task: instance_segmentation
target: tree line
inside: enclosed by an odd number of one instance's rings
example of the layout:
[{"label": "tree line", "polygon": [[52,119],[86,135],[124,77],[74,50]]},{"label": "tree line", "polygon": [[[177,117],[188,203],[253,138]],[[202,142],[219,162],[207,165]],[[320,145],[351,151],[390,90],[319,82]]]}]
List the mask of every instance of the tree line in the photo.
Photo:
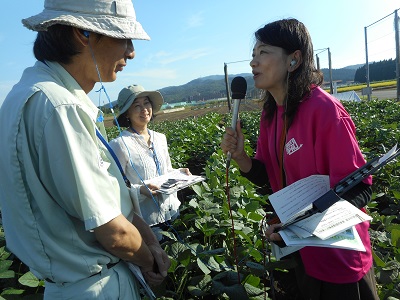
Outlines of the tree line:
[{"label": "tree line", "polygon": [[[376,81],[380,81],[391,80],[396,78],[396,64],[395,59],[388,59],[390,60],[385,60],[369,64],[369,81],[371,82]],[[365,65],[357,69],[354,77],[354,81],[360,83],[366,83],[367,79],[366,72],[366,63]]]}]

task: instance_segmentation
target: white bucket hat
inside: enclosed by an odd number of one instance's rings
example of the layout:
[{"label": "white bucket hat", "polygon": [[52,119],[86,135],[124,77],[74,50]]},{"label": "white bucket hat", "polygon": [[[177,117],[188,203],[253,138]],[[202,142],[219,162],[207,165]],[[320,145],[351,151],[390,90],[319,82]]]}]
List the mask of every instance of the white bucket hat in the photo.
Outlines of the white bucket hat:
[{"label": "white bucket hat", "polygon": [[117,118],[119,125],[125,127],[130,127],[129,123],[126,118],[122,116],[129,108],[137,97],[148,97],[152,104],[152,108],[153,114],[158,112],[161,108],[164,101],[163,97],[159,91],[147,91],[140,85],[131,85],[126,87],[121,90],[118,96],[118,100],[117,101],[119,109],[119,115]]},{"label": "white bucket hat", "polygon": [[113,38],[122,39],[151,40],[138,21],[136,21],[136,14],[131,0],[45,0],[44,5],[44,10],[40,13],[31,17],[22,20],[22,23],[28,28],[35,31],[46,31],[49,26],[56,24],[60,24],[67,25]]}]

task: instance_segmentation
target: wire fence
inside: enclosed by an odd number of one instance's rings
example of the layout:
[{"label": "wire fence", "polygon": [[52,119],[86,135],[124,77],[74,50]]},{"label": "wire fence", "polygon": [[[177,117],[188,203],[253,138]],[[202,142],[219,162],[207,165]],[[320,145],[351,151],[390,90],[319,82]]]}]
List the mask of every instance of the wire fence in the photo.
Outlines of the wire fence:
[{"label": "wire fence", "polygon": [[395,59],[396,55],[395,27],[394,13],[393,13],[367,26],[367,38],[368,60],[370,62],[376,62],[384,60]]}]

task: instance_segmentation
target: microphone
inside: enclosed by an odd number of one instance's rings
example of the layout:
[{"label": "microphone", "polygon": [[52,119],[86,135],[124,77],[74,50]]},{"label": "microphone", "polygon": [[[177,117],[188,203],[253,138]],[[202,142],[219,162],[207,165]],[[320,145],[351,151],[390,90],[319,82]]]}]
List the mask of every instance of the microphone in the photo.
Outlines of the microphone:
[{"label": "microphone", "polygon": [[[231,125],[232,129],[236,131],[236,125],[238,117],[239,111],[240,101],[245,98],[247,88],[247,84],[246,80],[242,77],[241,76],[237,76],[232,80],[231,87],[232,94],[231,98],[232,98],[234,102],[233,104],[232,121]],[[231,154],[229,151],[227,154],[227,167],[229,167],[231,158]]]}]

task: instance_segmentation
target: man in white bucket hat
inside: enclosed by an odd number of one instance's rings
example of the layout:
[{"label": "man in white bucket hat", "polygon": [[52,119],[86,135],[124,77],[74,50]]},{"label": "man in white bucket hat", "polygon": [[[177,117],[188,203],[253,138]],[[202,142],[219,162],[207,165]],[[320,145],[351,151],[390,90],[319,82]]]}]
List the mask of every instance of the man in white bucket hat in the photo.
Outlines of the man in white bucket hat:
[{"label": "man in white bucket hat", "polygon": [[87,96],[97,82],[112,82],[135,54],[131,39],[150,39],[136,18],[131,0],[45,0],[43,12],[22,21],[25,26],[38,32],[34,45],[35,65],[25,70],[20,80],[9,93],[0,110],[0,170],[0,201],[7,246],[39,278],[45,280],[44,299],[140,299],[136,281],[124,261],[132,262],[140,267],[145,278],[152,286],[161,283],[167,274],[170,262],[148,225],[136,214],[129,194],[130,183],[125,182],[109,149],[101,113]]}]

